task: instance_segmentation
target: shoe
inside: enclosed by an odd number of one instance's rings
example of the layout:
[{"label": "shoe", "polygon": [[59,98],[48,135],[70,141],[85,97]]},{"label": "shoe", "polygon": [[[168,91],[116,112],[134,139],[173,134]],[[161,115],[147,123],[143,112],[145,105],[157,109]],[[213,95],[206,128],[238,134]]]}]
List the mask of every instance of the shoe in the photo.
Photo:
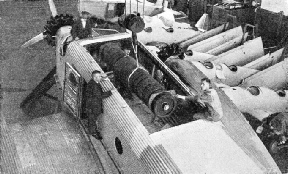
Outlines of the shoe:
[{"label": "shoe", "polygon": [[103,139],[100,133],[101,132],[96,132],[89,135],[93,136],[95,139],[99,140],[102,140]]}]

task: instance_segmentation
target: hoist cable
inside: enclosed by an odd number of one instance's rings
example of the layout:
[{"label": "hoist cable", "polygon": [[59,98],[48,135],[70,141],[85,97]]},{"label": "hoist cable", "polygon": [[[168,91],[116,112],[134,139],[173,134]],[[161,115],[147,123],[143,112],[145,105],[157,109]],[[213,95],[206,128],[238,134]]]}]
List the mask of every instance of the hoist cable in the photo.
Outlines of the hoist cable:
[{"label": "hoist cable", "polygon": [[145,5],[145,1],[147,0],[143,0],[143,19],[144,21],[144,17]]},{"label": "hoist cable", "polygon": [[[137,43],[136,42],[137,42],[135,38],[135,45],[135,47],[133,42],[132,45],[134,53],[136,59],[137,67],[139,67],[139,62],[137,52]],[[135,33],[131,34],[133,35]],[[133,37],[134,36],[132,36],[132,37]]]},{"label": "hoist cable", "polygon": [[130,15],[132,10],[131,9],[132,7],[131,0],[130,1]]},{"label": "hoist cable", "polygon": [[137,0],[137,13],[135,14],[138,14],[138,5],[139,1]]}]

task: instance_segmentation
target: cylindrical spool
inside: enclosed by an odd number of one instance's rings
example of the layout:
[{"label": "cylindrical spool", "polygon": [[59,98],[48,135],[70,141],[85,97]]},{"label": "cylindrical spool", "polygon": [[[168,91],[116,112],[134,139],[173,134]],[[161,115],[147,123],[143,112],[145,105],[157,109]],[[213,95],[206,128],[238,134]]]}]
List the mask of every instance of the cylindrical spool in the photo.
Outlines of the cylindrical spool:
[{"label": "cylindrical spool", "polygon": [[125,56],[117,60],[117,62],[109,60],[107,59],[114,59],[115,56],[123,55],[120,46],[115,44],[109,44],[109,46],[103,47],[102,51],[103,56],[103,60],[105,61],[113,67],[114,74],[115,76],[115,80],[118,80],[126,88],[128,88],[140,98],[147,106],[151,108],[152,112],[157,116],[162,117],[166,117],[170,116],[175,109],[177,102],[172,94],[166,91],[164,87],[157,81],[153,78],[151,76],[146,70],[142,68],[137,66],[137,62],[133,57],[129,56]]},{"label": "cylindrical spool", "polygon": [[153,113],[157,116],[161,118],[166,118],[170,116],[175,110],[177,106],[177,101],[174,96],[170,93],[166,91],[163,91],[163,92],[152,94],[149,101],[149,106]]}]

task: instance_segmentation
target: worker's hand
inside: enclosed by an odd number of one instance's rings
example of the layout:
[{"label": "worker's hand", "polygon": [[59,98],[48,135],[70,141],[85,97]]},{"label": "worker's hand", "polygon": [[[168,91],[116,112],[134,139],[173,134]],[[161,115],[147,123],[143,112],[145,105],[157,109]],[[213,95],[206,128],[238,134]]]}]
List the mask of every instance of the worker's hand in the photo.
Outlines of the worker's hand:
[{"label": "worker's hand", "polygon": [[180,95],[176,94],[176,97],[180,99],[185,100],[185,96]]},{"label": "worker's hand", "polygon": [[116,88],[112,88],[110,91],[113,93],[117,92],[117,89]]},{"label": "worker's hand", "polygon": [[200,106],[204,108],[206,106],[204,102],[200,100],[198,100],[198,102],[200,105]]},{"label": "worker's hand", "polygon": [[78,38],[77,36],[75,39],[76,41],[80,39]]},{"label": "worker's hand", "polygon": [[186,102],[187,101],[194,102],[198,99],[196,99],[195,96],[189,96],[191,95],[185,97]]}]

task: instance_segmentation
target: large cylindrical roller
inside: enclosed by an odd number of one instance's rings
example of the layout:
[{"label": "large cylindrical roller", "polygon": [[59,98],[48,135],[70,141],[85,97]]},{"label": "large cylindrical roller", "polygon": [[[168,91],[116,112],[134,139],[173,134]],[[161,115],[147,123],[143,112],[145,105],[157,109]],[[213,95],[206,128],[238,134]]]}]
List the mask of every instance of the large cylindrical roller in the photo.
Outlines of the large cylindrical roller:
[{"label": "large cylindrical roller", "polygon": [[255,60],[260,57],[264,55],[264,51],[263,44],[261,37],[258,37],[258,38],[251,40],[247,42],[243,45],[228,51],[210,59],[208,59],[208,61],[212,61],[215,63],[224,63],[228,65],[233,65],[242,66]]},{"label": "large cylindrical roller", "polygon": [[169,68],[177,74],[182,81],[190,87],[194,94],[197,94],[201,92],[201,79],[205,77],[206,77],[203,72],[202,72],[192,63],[184,60],[178,59],[168,59],[165,63]]},{"label": "large cylindrical roller", "polygon": [[112,68],[114,72],[115,80],[119,82],[123,87],[130,90],[138,96],[152,111],[156,116],[161,117],[167,117],[171,115],[177,106],[177,102],[174,96],[170,92],[166,91],[164,87],[157,81],[151,77],[151,76],[143,67],[139,66],[134,58],[130,56],[126,56],[124,52],[121,48],[117,43],[108,43],[103,45],[101,49],[101,56],[103,60],[108,64],[108,66]]},{"label": "large cylindrical roller", "polygon": [[248,33],[245,33],[244,36],[239,36],[221,45],[217,46],[217,47],[212,49],[207,52],[206,53],[217,56],[218,55],[219,55],[225,52],[238,46],[243,42],[241,41],[245,41],[247,37]]},{"label": "large cylindrical roller", "polygon": [[261,71],[265,69],[278,63],[283,60],[282,55],[281,57],[284,48],[283,48],[271,53],[267,54],[264,56],[255,60],[254,61],[247,64],[243,67],[251,68],[252,69],[256,69]]},{"label": "large cylindrical roller", "polygon": [[225,23],[227,24],[224,24],[214,29],[212,29],[204,33],[196,35],[197,36],[192,37],[187,40],[182,41],[179,45],[179,46],[185,50],[191,45],[204,40],[208,38],[216,35],[224,31],[228,28],[228,24],[230,23]]},{"label": "large cylindrical roller", "polygon": [[210,79],[220,81],[225,84],[231,86],[236,86],[241,83],[242,80],[258,72],[258,70],[241,67],[232,65],[233,66],[228,66],[224,64],[216,64],[209,62],[204,62],[204,63],[192,61],[191,63],[192,63]]},{"label": "large cylindrical roller", "polygon": [[188,49],[189,50],[196,50],[194,51],[205,53],[235,38],[241,36],[243,36],[243,31],[241,26],[234,28],[229,30],[222,33],[209,38],[202,41],[189,46]]},{"label": "large cylindrical roller", "polygon": [[236,87],[228,88],[222,88],[222,89],[225,93],[233,102],[238,108],[241,112],[250,114],[256,118],[261,121],[263,119],[267,117],[271,114],[279,112],[287,112],[288,97],[287,93],[288,91],[276,91],[276,92],[270,89],[263,87],[253,86],[251,86],[247,88]]},{"label": "large cylindrical roller", "polygon": [[284,89],[282,88],[287,88],[288,76],[288,60],[284,59],[285,60],[272,66],[249,77],[245,79],[241,86],[245,87],[254,86],[261,86],[269,88],[275,90]]}]

